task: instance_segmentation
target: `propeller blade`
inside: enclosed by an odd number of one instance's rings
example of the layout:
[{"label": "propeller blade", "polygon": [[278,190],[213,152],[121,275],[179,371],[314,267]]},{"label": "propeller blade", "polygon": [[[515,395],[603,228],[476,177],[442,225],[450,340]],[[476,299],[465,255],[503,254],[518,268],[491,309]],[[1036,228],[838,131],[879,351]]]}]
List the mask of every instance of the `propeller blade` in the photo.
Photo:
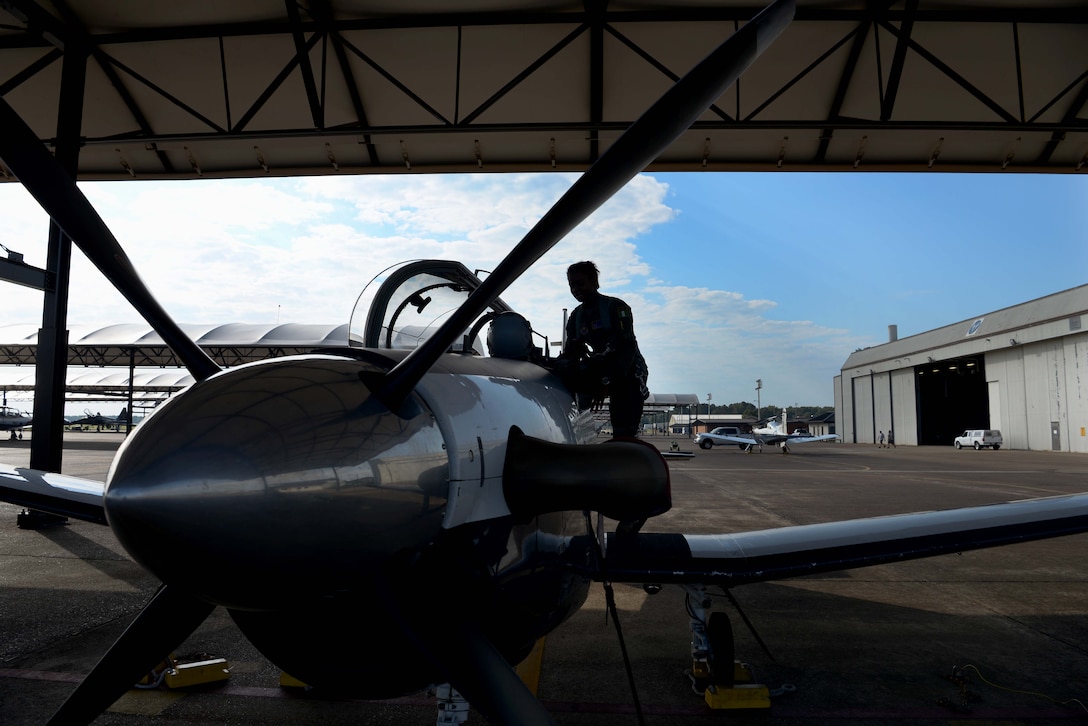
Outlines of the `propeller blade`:
[{"label": "propeller blade", "polygon": [[[409,580],[392,581],[380,579],[375,582],[374,590],[390,619],[419,651],[422,656],[492,724],[518,726],[550,725],[554,723],[552,717],[483,630],[480,623],[502,620],[502,613],[489,609],[488,598],[476,599],[478,583],[465,587],[474,578],[464,566],[473,558],[466,556],[451,556],[448,549],[445,554],[419,568]],[[459,587],[464,596],[445,601],[436,609],[432,594],[436,591],[457,592]]]},{"label": "propeller blade", "polygon": [[0,158],[65,233],[155,330],[197,380],[202,380],[221,369],[193,340],[188,337],[160,305],[137,274],[122,247],[75,183],[16,112],[0,97]]},{"label": "propeller blade", "polygon": [[484,309],[530,266],[655,159],[677,138],[688,129],[707,108],[724,93],[785,28],[794,17],[796,0],[777,0],[730,37],[679,81],[654,104],[588,169],[442,326],[436,333],[390,370],[378,397],[392,409],[396,409],[427,371]]},{"label": "propeller blade", "polygon": [[216,606],[164,586],[156,594],[49,721],[54,726],[90,723],[182,643],[208,616]]},{"label": "propeller blade", "polygon": [[489,723],[497,725],[526,726],[555,724],[553,718],[512,667],[484,634],[465,620],[450,620],[442,630],[440,642],[430,642],[432,655],[450,676],[450,682]]}]

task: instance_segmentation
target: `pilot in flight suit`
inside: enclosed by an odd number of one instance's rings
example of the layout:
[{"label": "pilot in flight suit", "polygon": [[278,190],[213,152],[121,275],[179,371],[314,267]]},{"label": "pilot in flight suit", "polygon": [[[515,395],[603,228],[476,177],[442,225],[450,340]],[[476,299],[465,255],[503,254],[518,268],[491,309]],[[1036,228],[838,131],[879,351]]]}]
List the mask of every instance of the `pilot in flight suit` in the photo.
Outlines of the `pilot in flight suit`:
[{"label": "pilot in flight suit", "polygon": [[650,395],[647,386],[648,368],[637,344],[630,307],[622,300],[599,294],[599,273],[594,262],[577,262],[568,268],[567,275],[572,295],[580,302],[568,319],[564,347],[559,357],[559,374],[578,397],[580,408],[587,409],[608,395],[613,435],[619,437],[634,437],[640,428],[644,400]]}]

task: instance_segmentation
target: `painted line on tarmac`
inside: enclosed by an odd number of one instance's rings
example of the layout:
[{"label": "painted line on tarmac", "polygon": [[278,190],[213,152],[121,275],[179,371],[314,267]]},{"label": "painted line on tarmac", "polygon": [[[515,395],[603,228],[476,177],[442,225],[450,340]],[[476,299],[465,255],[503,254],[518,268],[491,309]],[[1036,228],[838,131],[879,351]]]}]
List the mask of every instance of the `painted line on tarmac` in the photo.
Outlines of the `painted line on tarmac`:
[{"label": "painted line on tarmac", "polygon": [[[868,468],[862,469],[845,468],[840,470],[829,470],[825,469],[811,470],[792,468],[785,469],[767,468],[703,468],[685,467],[682,472],[710,472],[731,473],[735,472],[776,473],[788,473],[794,475],[812,474],[821,475],[832,473],[879,474],[936,474],[957,475],[964,474],[999,475],[1051,474],[1056,472],[1049,470],[951,470],[946,469],[928,470],[904,469],[889,469],[885,470]],[[1082,472],[1073,472],[1077,475]]]}]

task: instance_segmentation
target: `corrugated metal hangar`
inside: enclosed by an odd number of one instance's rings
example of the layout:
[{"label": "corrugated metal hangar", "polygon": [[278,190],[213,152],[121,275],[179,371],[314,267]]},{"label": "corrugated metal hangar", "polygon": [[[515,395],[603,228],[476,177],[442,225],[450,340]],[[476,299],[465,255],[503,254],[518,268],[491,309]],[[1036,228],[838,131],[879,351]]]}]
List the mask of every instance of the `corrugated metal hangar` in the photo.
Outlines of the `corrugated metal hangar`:
[{"label": "corrugated metal hangar", "polygon": [[894,430],[897,444],[948,445],[967,428],[994,428],[1002,431],[1005,448],[1088,452],[1088,330],[1082,327],[1088,312],[1088,284],[898,340],[893,332],[890,342],[853,352],[834,381],[836,418],[843,442],[874,443],[880,431]]}]

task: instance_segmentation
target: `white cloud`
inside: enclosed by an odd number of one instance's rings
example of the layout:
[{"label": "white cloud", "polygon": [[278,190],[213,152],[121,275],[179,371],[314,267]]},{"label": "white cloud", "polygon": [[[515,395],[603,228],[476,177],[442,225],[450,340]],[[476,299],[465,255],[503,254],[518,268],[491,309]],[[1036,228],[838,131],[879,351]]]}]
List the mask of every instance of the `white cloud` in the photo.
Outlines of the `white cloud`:
[{"label": "white cloud", "polygon": [[779,321],[763,316],[776,305],[770,300],[748,300],[737,292],[677,286],[647,286],[640,305],[633,296],[627,300],[636,306],[636,325],[641,347],[651,366],[651,389],[664,392],[696,393],[703,399],[709,390],[719,404],[754,399],[754,380],[764,378],[767,386],[766,394],[779,404],[831,405],[831,383],[848,352],[859,343],[847,330],[825,328],[809,321]]},{"label": "white cloud", "polygon": [[[492,270],[573,183],[571,175],[484,174],[453,176],[374,176],[204,182],[95,184],[82,187],[132,258],[143,279],[175,318],[184,323],[269,322],[346,323],[356,298],[368,281],[385,267],[407,259],[435,257],[460,260],[471,269]],[[639,253],[639,236],[674,219],[679,211],[669,206],[669,186],[650,176],[639,176],[540,260],[502,296],[554,341],[561,335],[562,309],[575,306],[565,283],[565,267],[576,260],[593,259],[602,271],[602,291],[625,298],[634,308],[638,336],[651,368],[651,389],[662,392],[714,394],[715,401],[728,402],[750,392],[756,377],[779,382],[776,402],[831,403],[831,379],[848,352],[859,345],[848,331],[825,328],[808,321],[781,321],[767,317],[777,306],[773,299],[750,299],[730,290],[663,284]],[[73,259],[70,324],[95,325],[138,321],[137,315],[77,251]],[[26,253],[30,264],[45,266],[46,217],[16,184],[0,187],[0,212],[6,221],[3,244]],[[7,297],[7,321],[40,323],[40,293],[16,289]]]}]

